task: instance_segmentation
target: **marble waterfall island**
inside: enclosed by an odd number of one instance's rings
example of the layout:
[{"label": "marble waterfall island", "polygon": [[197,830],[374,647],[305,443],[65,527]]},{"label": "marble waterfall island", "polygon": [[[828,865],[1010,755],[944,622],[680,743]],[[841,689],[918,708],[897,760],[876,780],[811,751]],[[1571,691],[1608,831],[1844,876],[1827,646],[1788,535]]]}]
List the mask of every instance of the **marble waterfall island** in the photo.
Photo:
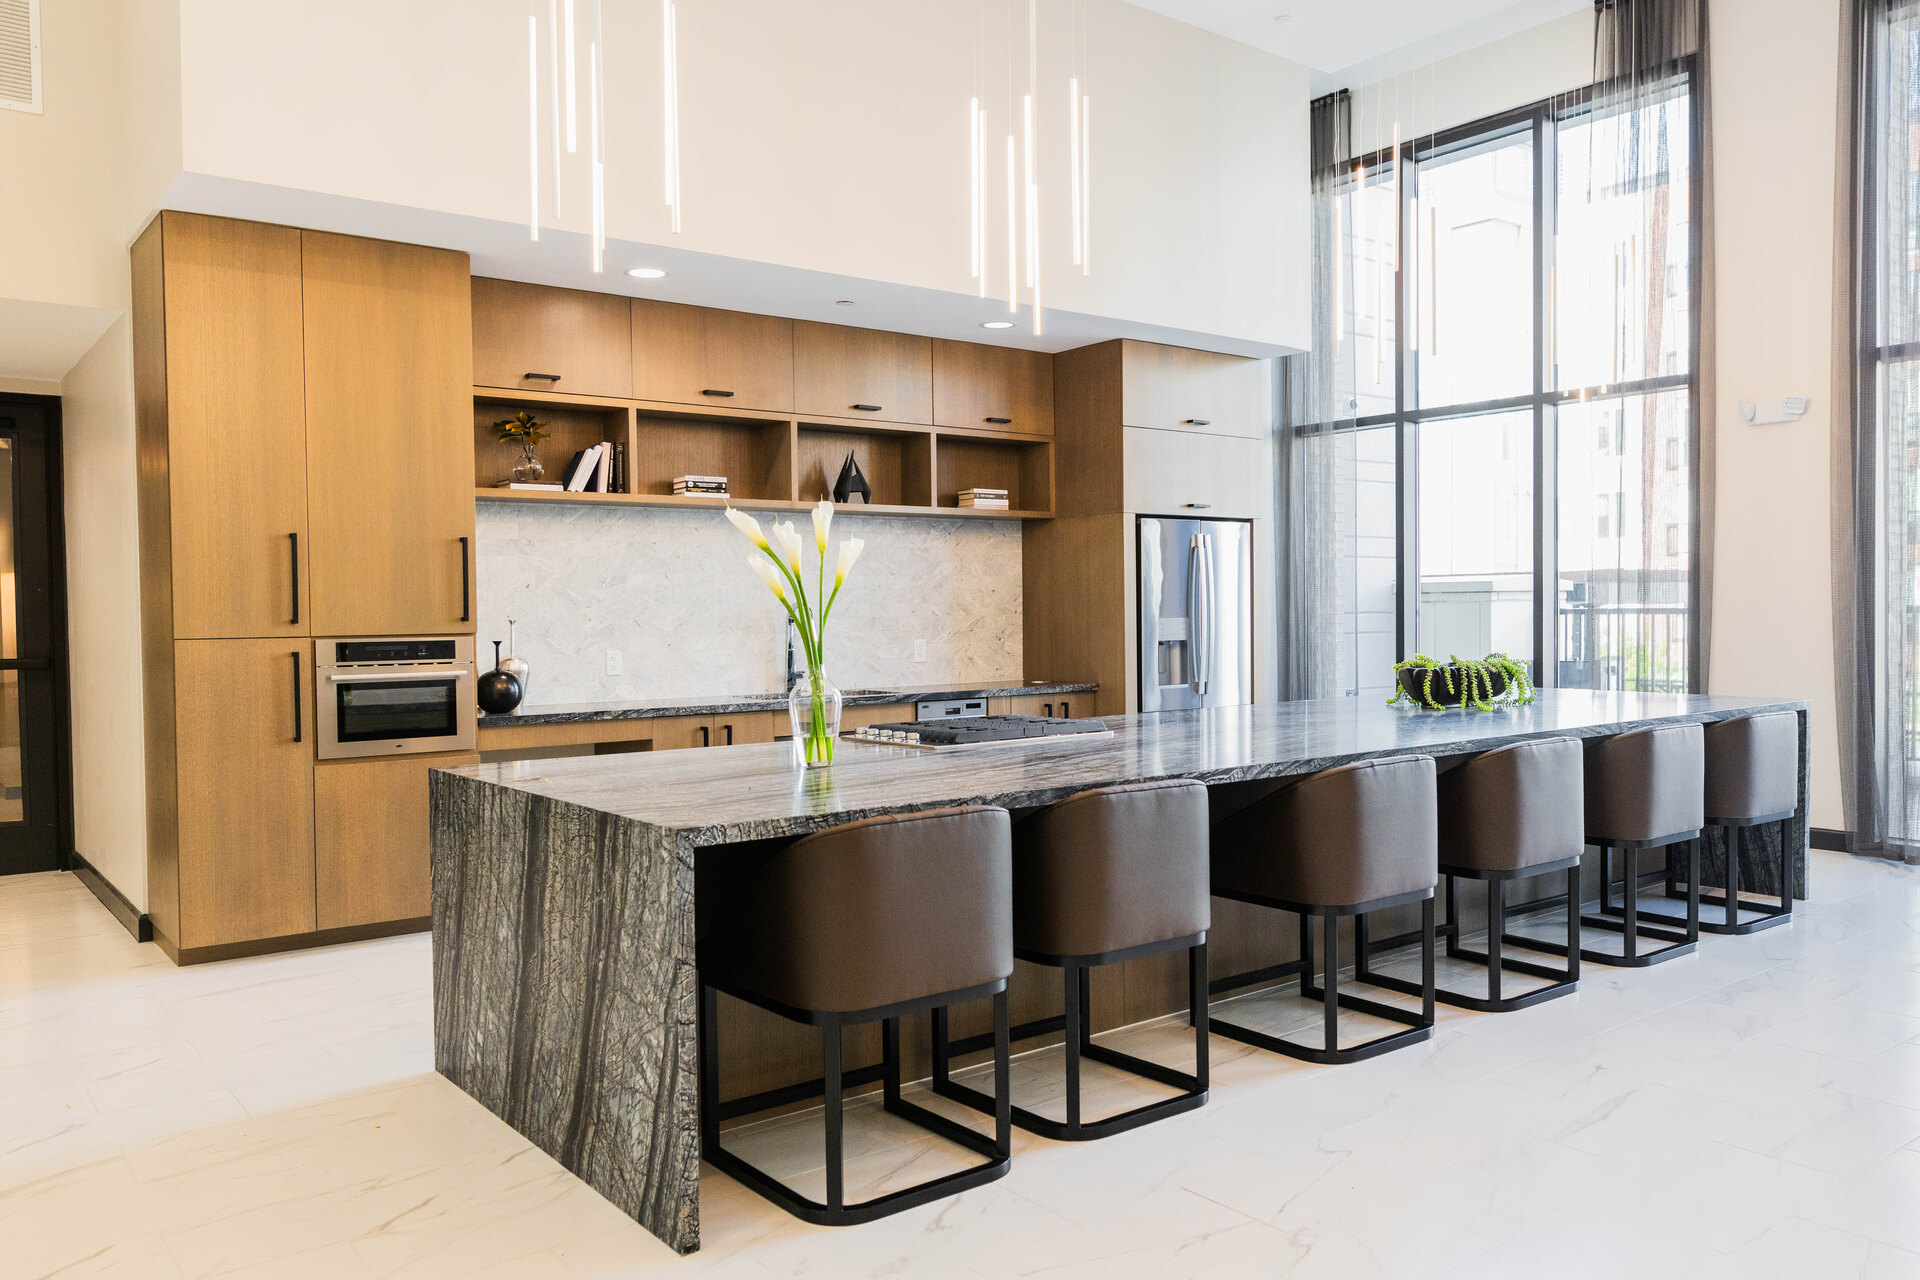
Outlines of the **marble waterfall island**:
[{"label": "marble waterfall island", "polygon": [[[1046,739],[936,752],[845,742],[832,769],[806,771],[786,743],[491,764],[436,771],[432,778],[435,1067],[676,1250],[689,1253],[699,1245],[695,926],[696,872],[705,849],[807,832],[868,816],[974,802],[1030,809],[1090,787],[1154,778],[1192,778],[1213,785],[1300,774],[1358,760],[1404,753],[1462,754],[1542,735],[1603,736],[1661,723],[1708,722],[1770,710],[1799,713],[1801,752],[1800,805],[1784,836],[1795,850],[1794,879],[1803,883],[1807,829],[1807,702],[1740,698],[1543,690],[1533,704],[1492,711],[1421,711],[1347,699],[1109,718],[1112,736]],[[1774,860],[1754,841],[1742,858],[1742,882],[1756,894],[1778,886]]]}]

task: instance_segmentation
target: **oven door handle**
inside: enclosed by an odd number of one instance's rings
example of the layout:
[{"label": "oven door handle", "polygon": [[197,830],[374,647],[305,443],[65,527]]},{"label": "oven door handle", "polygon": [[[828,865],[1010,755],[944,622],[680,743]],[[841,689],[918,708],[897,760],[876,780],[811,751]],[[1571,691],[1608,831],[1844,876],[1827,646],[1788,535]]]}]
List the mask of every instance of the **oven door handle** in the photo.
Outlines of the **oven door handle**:
[{"label": "oven door handle", "polygon": [[472,674],[465,669],[439,670],[412,672],[384,672],[357,674],[328,673],[327,679],[331,683],[358,683],[376,681],[428,681],[442,679],[460,679]]}]

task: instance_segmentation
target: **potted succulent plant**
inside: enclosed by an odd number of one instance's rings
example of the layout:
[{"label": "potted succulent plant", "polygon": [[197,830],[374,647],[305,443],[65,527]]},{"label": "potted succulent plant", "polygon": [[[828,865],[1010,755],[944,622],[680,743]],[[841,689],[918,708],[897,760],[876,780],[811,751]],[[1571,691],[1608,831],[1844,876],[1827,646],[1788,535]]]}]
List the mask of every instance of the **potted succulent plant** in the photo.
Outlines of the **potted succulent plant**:
[{"label": "potted succulent plant", "polygon": [[1492,653],[1478,660],[1450,656],[1446,663],[1422,654],[1395,665],[1398,686],[1388,705],[1404,701],[1415,706],[1437,710],[1468,706],[1483,711],[1492,711],[1497,703],[1522,706],[1534,700],[1534,690],[1525,664],[1502,653]]},{"label": "potted succulent plant", "polygon": [[512,480],[521,483],[538,483],[544,475],[544,468],[535,455],[536,446],[550,436],[545,423],[533,417],[523,409],[510,418],[498,421],[493,424],[498,440],[503,443],[518,443],[522,449],[522,459],[513,467]]}]

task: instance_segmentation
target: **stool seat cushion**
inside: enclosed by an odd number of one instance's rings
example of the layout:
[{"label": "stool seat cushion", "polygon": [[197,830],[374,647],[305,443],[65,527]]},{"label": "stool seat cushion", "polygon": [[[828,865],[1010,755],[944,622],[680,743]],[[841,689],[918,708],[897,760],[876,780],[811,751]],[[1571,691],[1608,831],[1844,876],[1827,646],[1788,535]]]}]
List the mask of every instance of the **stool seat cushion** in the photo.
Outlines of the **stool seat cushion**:
[{"label": "stool seat cushion", "polygon": [[1435,764],[1430,756],[1402,756],[1365,761],[1312,774],[1253,803],[1214,828],[1211,844],[1212,878],[1216,893],[1310,906],[1347,907],[1431,889],[1438,883]]},{"label": "stool seat cushion", "polygon": [[1585,800],[1586,836],[1589,841],[1652,841],[1699,830],[1703,825],[1704,752],[1702,727],[1694,723],[1651,728],[1587,740],[1585,755]]},{"label": "stool seat cushion", "polygon": [[1731,719],[1706,725],[1704,734],[1705,766],[1704,816],[1709,820],[1747,820],[1794,811],[1798,806],[1799,740],[1798,715],[1790,711]]},{"label": "stool seat cushion", "polygon": [[1582,856],[1585,840],[1583,750],[1578,738],[1555,738],[1520,743],[1482,753],[1440,774],[1437,782],[1439,815],[1439,860],[1442,867],[1491,872],[1506,872]]},{"label": "stool seat cushion", "polygon": [[808,835],[781,848],[749,876],[723,912],[723,921],[702,946],[702,965],[716,985],[739,987],[795,1008],[818,1013],[859,1012],[1006,979],[1013,972],[1010,815],[998,807],[969,806],[864,820]]},{"label": "stool seat cushion", "polygon": [[1207,787],[1191,780],[1161,780],[1087,790],[1032,814],[1014,825],[1014,939],[1019,951],[1050,956],[1092,956],[1203,933],[1209,926]]}]

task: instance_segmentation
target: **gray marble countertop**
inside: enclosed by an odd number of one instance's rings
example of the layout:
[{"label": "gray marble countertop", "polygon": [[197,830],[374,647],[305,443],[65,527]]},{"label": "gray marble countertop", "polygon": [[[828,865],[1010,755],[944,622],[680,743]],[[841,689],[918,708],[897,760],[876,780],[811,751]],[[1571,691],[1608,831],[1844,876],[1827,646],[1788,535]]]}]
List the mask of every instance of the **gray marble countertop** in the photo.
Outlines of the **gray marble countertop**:
[{"label": "gray marble countertop", "polygon": [[1188,777],[1215,784],[1309,772],[1365,758],[1405,753],[1461,754],[1535,736],[1603,736],[1655,723],[1706,722],[1764,711],[1806,711],[1805,701],[1716,696],[1544,690],[1532,705],[1489,712],[1423,710],[1349,698],[1107,718],[1112,736],[1027,740],[936,753],[842,740],[834,766],[814,771],[801,768],[789,743],[744,745],[717,749],[517,761],[465,767],[452,772],[676,833],[692,846],[791,835],[877,814],[979,802],[1019,808],[1049,804],[1087,787],[1155,778]]},{"label": "gray marble countertop", "polygon": [[[769,693],[617,702],[534,705],[503,715],[482,715],[478,721],[481,729],[498,729],[564,723],[691,715],[721,715],[780,709],[786,706],[786,695]],[[879,705],[932,699],[1066,695],[1096,692],[1097,683],[1038,682],[1034,683],[974,686],[938,684],[843,692],[843,704],[848,706]]]}]

